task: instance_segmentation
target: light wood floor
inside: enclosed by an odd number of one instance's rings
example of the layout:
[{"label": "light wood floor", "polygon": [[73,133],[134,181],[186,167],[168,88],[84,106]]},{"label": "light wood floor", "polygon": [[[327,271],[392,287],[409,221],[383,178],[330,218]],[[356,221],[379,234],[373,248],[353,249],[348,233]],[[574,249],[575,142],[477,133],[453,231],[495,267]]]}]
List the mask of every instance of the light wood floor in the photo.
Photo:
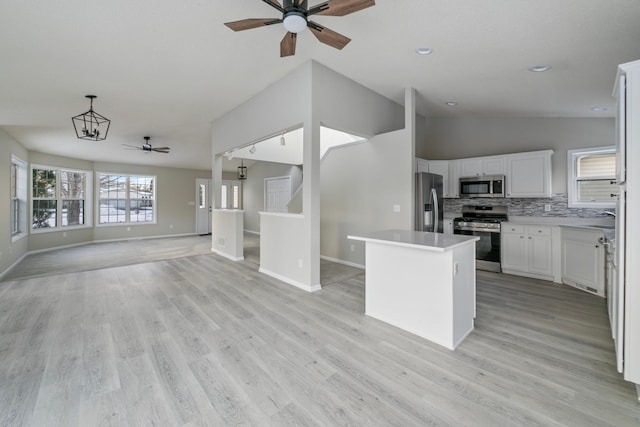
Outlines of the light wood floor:
[{"label": "light wood floor", "polygon": [[473,426],[537,425],[542,426],[639,426],[640,412],[633,387],[616,372],[604,300],[568,287],[495,273],[479,272],[476,330],[453,352],[364,315],[364,274],[339,279],[339,268],[332,267],[338,279],[312,295],[258,273],[252,262],[234,263],[211,253],[126,266],[1,282],[0,287],[0,424],[14,426],[86,426],[109,425],[197,426],[201,425],[420,426],[430,425]]}]

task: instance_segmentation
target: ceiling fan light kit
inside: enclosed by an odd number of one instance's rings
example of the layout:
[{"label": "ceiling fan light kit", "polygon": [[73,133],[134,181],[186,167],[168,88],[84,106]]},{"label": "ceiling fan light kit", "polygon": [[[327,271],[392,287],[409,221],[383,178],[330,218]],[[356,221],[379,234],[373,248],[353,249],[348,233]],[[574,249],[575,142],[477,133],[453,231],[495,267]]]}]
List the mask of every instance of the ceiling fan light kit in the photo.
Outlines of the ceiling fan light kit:
[{"label": "ceiling fan light kit", "polygon": [[90,99],[90,109],[86,112],[73,117],[72,120],[77,138],[87,140],[100,141],[106,139],[111,121],[105,117],[97,113],[93,109],[93,100],[98,97],[94,95],[86,95],[85,97]]},{"label": "ceiling fan light kit", "polygon": [[281,3],[276,0],[261,0],[282,13],[282,18],[247,19],[225,23],[226,26],[235,31],[241,31],[266,26],[282,23],[287,31],[281,42],[280,49],[280,57],[290,56],[295,54],[297,34],[303,31],[308,27],[317,39],[323,43],[340,50],[349,43],[351,39],[308,19],[311,15],[344,16],[375,5],[375,0],[329,0],[308,8],[308,0],[285,0]]}]

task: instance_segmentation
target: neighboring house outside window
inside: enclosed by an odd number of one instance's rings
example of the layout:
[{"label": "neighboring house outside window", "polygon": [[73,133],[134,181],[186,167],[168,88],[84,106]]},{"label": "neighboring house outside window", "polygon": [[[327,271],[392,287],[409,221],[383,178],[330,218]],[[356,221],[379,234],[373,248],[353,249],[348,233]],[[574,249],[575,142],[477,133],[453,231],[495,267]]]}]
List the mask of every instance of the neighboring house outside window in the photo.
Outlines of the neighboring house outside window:
[{"label": "neighboring house outside window", "polygon": [[12,155],[11,159],[10,178],[10,195],[11,201],[10,222],[12,243],[27,235],[27,186],[28,182],[27,171],[27,163],[17,157]]},{"label": "neighboring house outside window", "polygon": [[156,176],[150,176],[133,175],[123,174],[98,173],[99,209],[98,225],[116,224],[143,223],[156,223]]},{"label": "neighboring house outside window", "polygon": [[90,188],[91,172],[78,170],[72,170],[54,167],[33,165],[32,170],[32,230],[45,231],[62,227],[67,228],[91,226],[91,215],[87,208],[90,206],[88,194]]},{"label": "neighboring house outside window", "polygon": [[615,207],[617,188],[615,175],[616,171],[616,154],[614,146],[569,150],[567,155],[568,161],[568,197],[569,207],[578,208],[611,208]]}]

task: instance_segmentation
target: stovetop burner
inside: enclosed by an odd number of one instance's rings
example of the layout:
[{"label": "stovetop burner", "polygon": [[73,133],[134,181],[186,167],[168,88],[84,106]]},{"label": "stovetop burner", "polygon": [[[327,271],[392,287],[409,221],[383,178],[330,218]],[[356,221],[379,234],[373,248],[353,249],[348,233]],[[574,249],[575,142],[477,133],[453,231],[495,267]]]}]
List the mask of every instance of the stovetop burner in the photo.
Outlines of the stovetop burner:
[{"label": "stovetop burner", "polygon": [[508,215],[507,214],[508,210],[507,206],[486,206],[464,205],[462,208],[462,217],[455,218],[454,221],[465,222],[499,223],[508,219]]}]

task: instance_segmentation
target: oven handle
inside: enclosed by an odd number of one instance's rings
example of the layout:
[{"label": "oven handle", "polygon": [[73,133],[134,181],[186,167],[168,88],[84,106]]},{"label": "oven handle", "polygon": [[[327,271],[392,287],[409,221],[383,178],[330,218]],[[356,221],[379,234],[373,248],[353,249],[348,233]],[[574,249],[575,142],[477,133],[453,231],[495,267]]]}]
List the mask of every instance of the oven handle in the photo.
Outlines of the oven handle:
[{"label": "oven handle", "polygon": [[500,229],[483,229],[473,228],[459,227],[455,227],[454,225],[454,233],[455,235],[455,231],[463,231],[480,232],[499,233],[500,233]]}]

